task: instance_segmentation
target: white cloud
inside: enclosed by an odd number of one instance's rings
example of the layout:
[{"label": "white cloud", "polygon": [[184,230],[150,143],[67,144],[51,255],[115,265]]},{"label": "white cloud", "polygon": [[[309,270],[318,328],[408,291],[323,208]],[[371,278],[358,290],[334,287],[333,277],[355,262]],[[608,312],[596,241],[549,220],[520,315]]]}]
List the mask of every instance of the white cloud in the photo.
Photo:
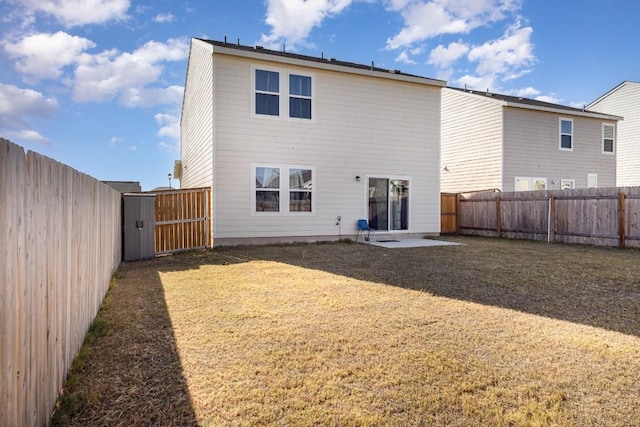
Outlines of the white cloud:
[{"label": "white cloud", "polygon": [[409,64],[416,64],[416,62],[410,58],[408,53],[407,51],[403,51],[394,59],[398,62],[401,62]]},{"label": "white cloud", "polygon": [[404,21],[404,26],[398,34],[387,39],[387,48],[396,49],[416,43],[443,34],[464,34],[478,27],[502,20],[510,14],[520,9],[522,0],[445,0],[419,1],[387,0],[388,8],[401,14]]},{"label": "white cloud", "polygon": [[150,88],[146,86],[158,82],[164,69],[162,63],[184,60],[188,55],[189,44],[183,39],[170,39],[165,43],[151,41],[132,52],[119,52],[114,49],[102,52],[96,55],[82,54],[79,59],[76,71],[73,95],[75,100],[80,102],[95,101],[108,101],[118,97],[121,103],[128,106],[147,105],[171,102],[179,102],[178,93],[182,93],[179,86],[171,86],[167,88]]},{"label": "white cloud", "polygon": [[158,143],[158,147],[159,146],[168,152],[179,152],[179,146],[177,142],[173,143],[168,143],[164,141],[162,141]]},{"label": "white cloud", "polygon": [[126,88],[121,94],[119,100],[122,104],[130,107],[139,106],[149,106],[165,104],[178,104],[182,101],[184,90],[182,86],[174,86],[176,85],[165,88]]},{"label": "white cloud", "polygon": [[20,72],[38,78],[46,78],[55,79],[60,77],[63,67],[74,64],[81,53],[87,49],[95,47],[95,43],[87,39],[78,36],[74,36],[58,30],[55,34],[45,33],[40,33],[27,36],[15,43],[7,43],[4,47],[11,58],[16,58],[15,68]]},{"label": "white cloud", "polygon": [[50,141],[38,132],[33,130],[21,130],[19,131],[9,131],[5,134],[10,140],[14,141],[21,141],[46,146],[50,145]]},{"label": "white cloud", "polygon": [[265,22],[272,28],[270,34],[262,35],[260,43],[269,48],[279,48],[283,41],[289,46],[297,44],[306,44],[305,40],[313,28],[319,26],[325,18],[337,15],[351,4],[353,0],[267,0],[267,12]]},{"label": "white cloud", "polygon": [[518,24],[508,30],[502,38],[490,41],[478,46],[473,47],[468,54],[468,60],[478,62],[476,71],[479,75],[496,74],[510,75],[515,74],[514,70],[517,70],[531,66],[535,60],[533,52],[533,46],[531,42],[531,35],[533,31],[531,27],[518,28]]},{"label": "white cloud", "polygon": [[171,13],[161,13],[157,15],[156,15],[153,20],[157,23],[162,23],[173,22],[175,18],[175,15]]},{"label": "white cloud", "polygon": [[157,133],[158,136],[171,138],[179,141],[180,135],[180,116],[166,113],[157,113],[154,117],[157,123],[161,127]]},{"label": "white cloud", "polygon": [[28,117],[41,117],[46,118],[52,116],[59,106],[55,99],[46,97],[41,93],[34,90],[19,88],[13,85],[5,84],[0,83],[0,128],[13,129],[24,126]]},{"label": "white cloud", "polygon": [[450,43],[447,47],[440,45],[431,51],[429,57],[429,63],[434,64],[439,68],[448,68],[453,63],[465,55],[469,52],[469,46],[461,41]]},{"label": "white cloud", "polygon": [[458,84],[479,90],[499,91],[498,82],[512,80],[530,72],[530,68],[535,62],[531,37],[533,31],[531,27],[520,28],[520,22],[516,22],[513,26],[509,27],[502,37],[471,48],[466,55],[467,61],[477,63],[474,75],[465,75],[455,80]]},{"label": "white cloud", "polygon": [[476,90],[485,90],[496,91],[497,88],[494,75],[475,76],[469,75],[464,75],[455,81],[461,86]]},{"label": "white cloud", "polygon": [[519,89],[511,92],[514,96],[530,98],[534,97],[540,94],[540,91],[532,87],[527,87],[525,88]]},{"label": "white cloud", "polygon": [[114,20],[126,19],[126,13],[130,6],[130,0],[22,0],[22,4],[31,11],[45,13],[53,16],[61,23],[67,27],[79,26],[89,24],[96,24],[105,23]]},{"label": "white cloud", "polygon": [[[545,95],[541,96],[537,96],[535,99],[539,101],[557,104],[560,104],[563,100],[553,95]],[[579,105],[579,108],[581,108],[585,105]]]}]

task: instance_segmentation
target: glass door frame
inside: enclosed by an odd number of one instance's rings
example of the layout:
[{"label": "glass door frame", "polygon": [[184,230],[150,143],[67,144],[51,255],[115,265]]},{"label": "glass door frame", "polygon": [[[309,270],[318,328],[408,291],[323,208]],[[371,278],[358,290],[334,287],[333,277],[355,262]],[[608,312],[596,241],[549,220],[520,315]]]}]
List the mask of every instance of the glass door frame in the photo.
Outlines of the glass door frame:
[{"label": "glass door frame", "polygon": [[[387,180],[387,230],[376,230],[377,233],[409,233],[411,229],[411,225],[412,221],[411,216],[412,184],[411,185],[412,180],[410,176],[402,175],[369,174],[366,174],[364,178],[364,216],[362,217],[370,221],[369,215],[370,213],[369,206],[370,196],[369,192],[370,186],[369,180],[372,178],[377,179],[383,179]],[[391,214],[390,216],[392,199],[390,192],[390,180],[400,180],[408,182],[407,198],[408,198],[406,205],[407,212],[406,213],[407,229],[390,230],[391,220]]]}]

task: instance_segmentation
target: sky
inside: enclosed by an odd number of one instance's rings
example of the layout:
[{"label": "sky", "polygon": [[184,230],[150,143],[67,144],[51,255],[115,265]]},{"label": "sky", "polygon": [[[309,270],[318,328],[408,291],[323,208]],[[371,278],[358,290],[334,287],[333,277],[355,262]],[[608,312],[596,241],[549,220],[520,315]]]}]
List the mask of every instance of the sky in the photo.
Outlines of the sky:
[{"label": "sky", "polygon": [[190,39],[194,37],[233,42],[366,64],[448,81],[448,85],[521,96],[572,106],[584,106],[625,80],[640,81],[640,2],[633,0],[217,0],[202,1],[148,0],[0,0],[0,136],[54,159],[101,180],[139,181],[144,191],[168,185],[174,161],[179,159],[179,126]]}]

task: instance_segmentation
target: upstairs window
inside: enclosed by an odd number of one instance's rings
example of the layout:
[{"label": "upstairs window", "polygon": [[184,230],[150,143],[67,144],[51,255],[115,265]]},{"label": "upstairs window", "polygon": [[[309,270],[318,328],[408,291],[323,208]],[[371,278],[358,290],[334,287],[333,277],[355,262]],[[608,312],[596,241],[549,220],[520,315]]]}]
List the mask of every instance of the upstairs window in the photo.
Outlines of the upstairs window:
[{"label": "upstairs window", "polygon": [[279,89],[280,84],[278,72],[256,69],[255,72],[255,113],[263,115],[279,116],[279,106],[280,102]]},{"label": "upstairs window", "polygon": [[602,129],[602,152],[608,154],[614,154],[615,138],[615,126],[610,124],[603,124]]},{"label": "upstairs window", "polygon": [[289,117],[296,118],[311,119],[312,96],[311,77],[299,75],[291,74],[289,76]]},{"label": "upstairs window", "polygon": [[559,149],[562,150],[569,150],[569,151],[573,150],[573,119],[568,119],[560,118],[560,134]]}]

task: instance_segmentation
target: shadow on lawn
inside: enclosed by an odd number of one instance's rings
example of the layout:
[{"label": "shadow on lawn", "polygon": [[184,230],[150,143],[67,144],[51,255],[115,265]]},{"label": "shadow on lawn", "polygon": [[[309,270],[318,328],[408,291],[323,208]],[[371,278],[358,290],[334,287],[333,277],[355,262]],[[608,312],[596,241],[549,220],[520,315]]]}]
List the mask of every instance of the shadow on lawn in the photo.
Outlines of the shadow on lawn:
[{"label": "shadow on lawn", "polygon": [[231,264],[253,260],[270,260],[345,276],[358,279],[427,292],[439,296],[510,309],[528,313],[617,331],[640,337],[640,253],[636,250],[625,250],[587,246],[486,238],[454,237],[449,239],[466,245],[402,249],[388,249],[366,245],[342,243],[220,248],[213,251],[175,256],[160,268],[171,268],[170,264]]},{"label": "shadow on lawn", "polygon": [[171,322],[165,302],[163,287],[158,272],[144,267],[158,261],[144,261],[139,263],[123,263],[116,274],[116,280],[103,304],[98,318],[106,324],[107,332],[92,341],[90,355],[77,374],[77,380],[73,392],[78,402],[78,411],[69,421],[60,423],[64,425],[123,425],[132,426],[145,425],[184,426],[197,425],[196,417],[183,372]]}]

